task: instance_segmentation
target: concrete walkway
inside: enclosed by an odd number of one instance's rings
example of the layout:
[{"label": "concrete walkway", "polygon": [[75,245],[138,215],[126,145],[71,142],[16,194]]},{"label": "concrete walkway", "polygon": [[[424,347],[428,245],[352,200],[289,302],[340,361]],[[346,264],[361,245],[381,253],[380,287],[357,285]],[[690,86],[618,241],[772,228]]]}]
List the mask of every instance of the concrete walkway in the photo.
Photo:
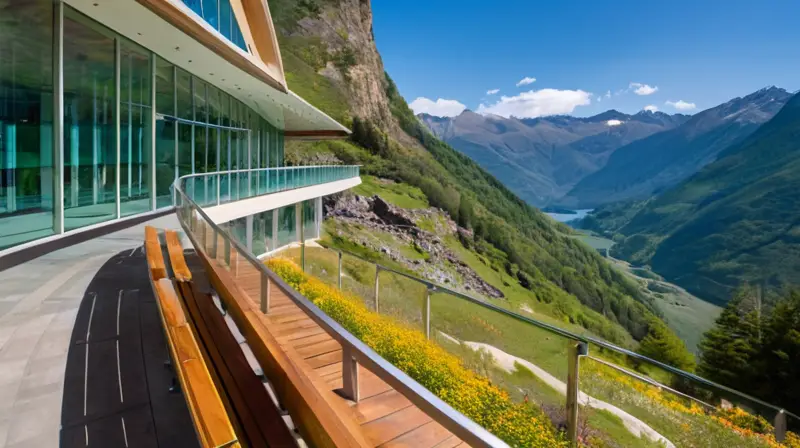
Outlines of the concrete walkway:
[{"label": "concrete walkway", "polygon": [[[115,254],[126,249],[132,250],[142,245],[145,223],[135,226],[50,253],[25,263],[0,272],[0,448],[35,447],[58,447],[67,353],[78,309],[90,282],[102,265]],[[161,228],[179,228],[178,222],[173,214],[146,223]]]}]

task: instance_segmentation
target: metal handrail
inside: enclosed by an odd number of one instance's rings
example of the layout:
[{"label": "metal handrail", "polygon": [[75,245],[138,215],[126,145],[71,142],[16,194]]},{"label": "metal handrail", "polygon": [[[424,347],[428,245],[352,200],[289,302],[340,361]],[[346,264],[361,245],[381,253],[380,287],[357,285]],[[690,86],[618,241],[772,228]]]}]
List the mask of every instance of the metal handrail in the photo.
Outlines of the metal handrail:
[{"label": "metal handrail", "polygon": [[410,279],[438,292],[443,292],[457,297],[461,299],[485,308],[498,312],[514,319],[522,321],[563,337],[579,342],[587,343],[591,340],[584,336],[578,335],[550,324],[529,318],[485,301],[451,289],[433,282],[406,273],[374,262],[346,250],[330,247],[323,243],[317,242],[326,249],[345,254],[373,264],[380,270],[389,272]]},{"label": "metal handrail", "polygon": [[182,180],[186,180],[190,178],[212,176],[219,176],[228,174],[247,173],[252,173],[264,171],[282,171],[294,169],[296,170],[316,168],[359,168],[364,165],[339,165],[332,164],[328,165],[319,165],[297,166],[269,167],[264,168],[244,169],[230,170],[188,174],[180,177],[179,179],[174,182],[176,183]]},{"label": "metal handrail", "polygon": [[430,392],[402,371],[384,359],[372,349],[349,332],[310,301],[295,291],[276,274],[270,270],[234,238],[210,219],[208,215],[185,193],[181,184],[185,177],[181,177],[173,184],[180,201],[176,206],[179,222],[194,246],[199,249],[205,251],[205,247],[196,240],[190,224],[182,218],[182,206],[188,206],[188,211],[197,213],[211,228],[215,235],[219,235],[234,249],[272,282],[329,334],[342,345],[343,351],[391,386],[439,423],[471,446],[492,447],[507,447],[507,444]]},{"label": "metal handrail", "polygon": [[[443,291],[457,297],[491,310],[496,311],[513,318],[533,325],[564,337],[577,341],[590,343],[611,351],[624,355],[637,360],[652,364],[673,374],[728,393],[746,401],[751,402],[772,410],[777,413],[782,413],[800,421],[800,417],[784,409],[726,386],[714,382],[689,372],[685,371],[600,339],[589,336],[582,336],[540,321],[526,317],[502,307],[497,306],[477,298],[455,291],[443,286],[392,268],[381,265],[359,255],[346,250],[332,247],[323,243],[318,243],[325,249],[344,254],[375,265],[377,269],[393,273],[418,282],[438,291]],[[679,395],[686,395],[651,379],[650,381],[670,392],[675,392]],[[617,366],[628,375],[630,372]]]}]

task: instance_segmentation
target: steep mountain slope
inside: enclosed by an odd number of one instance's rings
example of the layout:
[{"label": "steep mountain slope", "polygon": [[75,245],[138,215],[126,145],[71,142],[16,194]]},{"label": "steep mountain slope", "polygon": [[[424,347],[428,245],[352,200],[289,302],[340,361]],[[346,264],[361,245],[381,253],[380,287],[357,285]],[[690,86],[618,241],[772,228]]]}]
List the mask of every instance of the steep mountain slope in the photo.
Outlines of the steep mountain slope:
[{"label": "steep mountain slope", "polygon": [[[615,255],[641,264],[651,264],[655,271],[701,297],[721,303],[729,299],[732,290],[745,281],[774,288],[789,284],[800,284],[800,218],[797,213],[797,206],[800,202],[800,96],[795,95],[775,116],[742,142],[723,151],[717,160],[675,188],[644,204],[618,231],[627,237],[614,250]],[[614,213],[599,219],[609,222],[613,219]]]},{"label": "steep mountain slope", "polygon": [[[496,269],[503,269],[551,310],[554,317],[570,321],[610,339],[622,341],[630,337],[619,333],[623,329],[640,340],[647,332],[655,311],[636,286],[609,266],[597,253],[568,235],[570,229],[556,223],[520,199],[472,160],[435,138],[416,118],[385,73],[374,45],[371,11],[368,0],[275,0],[269,3],[277,25],[289,85],[313,104],[351,126],[354,133],[351,141],[287,142],[287,161],[303,163],[316,158],[361,164],[363,173],[418,187],[432,205],[445,211],[466,230],[462,243],[476,251]],[[577,300],[582,306],[569,305]]]},{"label": "steep mountain slope", "polygon": [[478,114],[467,110],[453,118],[442,118],[420,113],[419,119],[438,137],[476,161],[529,203],[540,206],[564,195],[580,179],[604,166],[609,156],[618,148],[634,141],[671,128],[685,121],[688,117],[681,115],[670,116],[664,113],[643,112],[629,116],[613,109],[589,118],[554,116],[529,119],[520,119]]},{"label": "steep mountain slope", "polygon": [[627,200],[643,199],[677,184],[717,158],[720,151],[741,141],[776,114],[791,96],[783,88],[769,87],[696,114],[689,120],[674,129],[636,141],[617,150],[602,169],[584,178],[563,198],[558,201],[559,205],[580,208],[592,208],[605,203]]}]

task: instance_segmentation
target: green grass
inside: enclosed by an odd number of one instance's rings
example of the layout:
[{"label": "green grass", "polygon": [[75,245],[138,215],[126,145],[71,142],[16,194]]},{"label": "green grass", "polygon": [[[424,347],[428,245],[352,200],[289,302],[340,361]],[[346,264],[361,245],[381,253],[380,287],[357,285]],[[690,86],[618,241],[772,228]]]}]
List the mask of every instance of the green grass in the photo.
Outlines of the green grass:
[{"label": "green grass", "polygon": [[388,180],[380,179],[373,176],[365,175],[361,177],[362,183],[352,190],[355,193],[364,196],[369,196],[378,195],[386,201],[401,208],[412,209],[427,208],[429,205],[425,194],[418,188],[409,185]]}]

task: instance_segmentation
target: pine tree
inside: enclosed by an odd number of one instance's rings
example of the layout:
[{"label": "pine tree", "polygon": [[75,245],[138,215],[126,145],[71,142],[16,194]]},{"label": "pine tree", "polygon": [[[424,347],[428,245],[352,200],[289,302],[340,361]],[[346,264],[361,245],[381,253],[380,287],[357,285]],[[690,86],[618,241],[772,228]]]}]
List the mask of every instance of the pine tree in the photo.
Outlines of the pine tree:
[{"label": "pine tree", "polygon": [[686,371],[694,371],[695,367],[695,360],[693,355],[688,350],[683,341],[672,332],[663,321],[656,319],[652,319],[649,324],[648,332],[640,343],[638,352],[643,355],[665,363]]},{"label": "pine tree", "polygon": [[777,303],[767,319],[765,320],[763,345],[754,364],[758,377],[751,385],[753,394],[757,395],[774,404],[785,407],[796,412],[800,409],[800,385],[798,381],[800,377],[800,291],[791,291]]},{"label": "pine tree", "polygon": [[699,368],[700,374],[710,379],[740,390],[751,390],[755,373],[752,366],[761,348],[760,334],[762,333],[760,315],[748,305],[752,302],[753,289],[746,285],[737,291],[734,297],[716,320],[714,325],[705,335],[699,347],[701,352]]}]

